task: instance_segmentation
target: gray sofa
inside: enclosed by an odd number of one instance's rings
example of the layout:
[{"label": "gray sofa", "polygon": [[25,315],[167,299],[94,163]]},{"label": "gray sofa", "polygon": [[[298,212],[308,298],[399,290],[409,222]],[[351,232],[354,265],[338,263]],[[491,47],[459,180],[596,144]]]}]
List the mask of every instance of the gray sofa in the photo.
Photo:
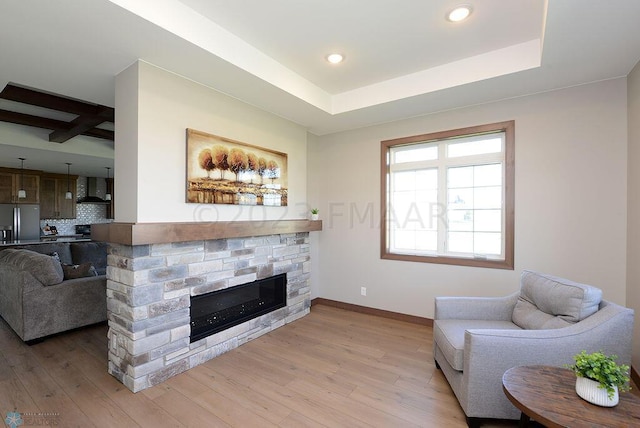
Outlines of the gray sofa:
[{"label": "gray sofa", "polygon": [[619,356],[618,362],[630,365],[633,322],[634,311],[602,299],[602,292],[597,288],[564,279],[525,270],[521,277],[521,291],[505,297],[491,298],[457,297],[436,297],[435,302],[434,328],[434,359],[449,383],[467,417],[468,426],[479,426],[483,419],[518,419],[521,413],[507,400],[502,388],[502,375],[511,367],[522,365],[545,365],[560,366],[573,363],[573,356],[583,350],[590,352],[601,351]]},{"label": "gray sofa", "polygon": [[0,315],[25,342],[34,341],[52,334],[104,321],[107,317],[106,302],[106,244],[94,242],[56,242],[10,247],[0,251]]}]

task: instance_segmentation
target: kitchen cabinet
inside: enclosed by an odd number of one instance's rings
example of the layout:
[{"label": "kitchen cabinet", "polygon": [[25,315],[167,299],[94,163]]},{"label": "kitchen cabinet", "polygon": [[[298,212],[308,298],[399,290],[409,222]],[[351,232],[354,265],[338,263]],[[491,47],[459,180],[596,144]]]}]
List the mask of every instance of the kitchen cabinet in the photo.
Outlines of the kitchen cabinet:
[{"label": "kitchen cabinet", "polygon": [[[41,176],[40,191],[40,215],[41,219],[72,219],[76,218],[76,202],[77,180],[78,177],[74,175],[67,177],[67,175],[50,174],[46,174]],[[70,199],[66,199],[65,196],[68,188],[74,196]]]},{"label": "kitchen cabinet", "polygon": [[[0,171],[0,203],[35,204],[39,203],[40,183],[40,176],[37,174],[24,173],[19,170],[11,170],[7,171]],[[23,188],[26,192],[26,198],[18,198],[18,191]]]}]

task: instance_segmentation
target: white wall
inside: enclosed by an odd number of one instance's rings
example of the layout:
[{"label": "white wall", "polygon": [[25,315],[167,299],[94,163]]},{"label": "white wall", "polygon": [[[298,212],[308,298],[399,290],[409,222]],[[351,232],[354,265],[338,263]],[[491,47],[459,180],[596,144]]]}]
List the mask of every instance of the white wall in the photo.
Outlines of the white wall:
[{"label": "white wall", "polygon": [[[137,125],[116,120],[116,169],[118,173],[115,192],[116,222],[172,222],[282,219],[305,218],[307,210],[306,193],[307,135],[303,127],[227,96],[221,93],[160,69],[145,62],[139,61],[116,78],[116,111],[130,100],[132,104],[137,104]],[[288,207],[261,207],[189,204],[185,203],[186,174],[186,128],[194,129],[282,152],[288,153]],[[130,91],[132,80],[137,80],[136,90]],[[127,166],[133,159],[137,159],[136,165]],[[118,91],[119,85],[129,90]]]},{"label": "white wall", "polygon": [[[319,267],[313,269],[312,295],[335,300],[429,318],[433,317],[433,297],[441,295],[504,295],[517,289],[519,276],[523,269],[533,269],[596,285],[604,289],[604,298],[625,304],[625,287],[627,164],[626,79],[618,79],[594,84],[477,106],[320,137],[309,142],[309,182],[318,184],[310,192],[310,200],[318,201],[325,227],[317,239],[320,253]],[[516,120],[516,198],[515,271],[381,260],[379,256],[380,236],[380,140],[503,121]],[[360,296],[360,286],[367,286],[367,297]]]},{"label": "white wall", "polygon": [[628,76],[628,190],[628,211],[627,234],[628,241],[627,250],[627,306],[635,309],[635,317],[632,364],[637,372],[640,368],[640,169],[637,165],[640,165],[640,64],[639,62]]},{"label": "white wall", "polygon": [[115,111],[114,170],[114,222],[136,222],[137,217],[138,177],[138,135],[139,63],[135,63],[116,76]]}]

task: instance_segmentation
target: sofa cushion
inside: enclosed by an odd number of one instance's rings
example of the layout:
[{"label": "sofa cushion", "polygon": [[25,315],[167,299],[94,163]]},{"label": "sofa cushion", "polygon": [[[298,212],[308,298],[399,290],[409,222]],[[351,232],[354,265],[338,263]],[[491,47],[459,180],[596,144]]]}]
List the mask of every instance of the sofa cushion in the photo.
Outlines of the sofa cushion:
[{"label": "sofa cushion", "polygon": [[55,252],[57,253],[60,259],[60,262],[68,264],[72,264],[72,257],[70,249],[70,246],[68,242],[44,242],[42,243],[12,247],[15,249],[26,249],[43,254],[51,255]]},{"label": "sofa cushion", "polygon": [[455,370],[462,371],[464,364],[464,349],[465,331],[471,329],[515,329],[519,330],[521,328],[509,321],[487,320],[466,320],[447,319],[443,320],[435,320],[433,328],[434,341],[438,346],[449,363]]},{"label": "sofa cushion", "polygon": [[71,252],[73,263],[69,264],[81,264],[89,262],[94,266],[98,275],[102,275],[106,274],[107,260],[107,244],[102,242],[78,242],[70,244]]},{"label": "sofa cushion", "polygon": [[0,252],[0,262],[11,264],[22,270],[30,272],[33,277],[46,286],[58,284],[62,282],[64,277],[62,268],[59,262],[52,257],[48,255],[25,249],[7,249]]},{"label": "sofa cushion", "polygon": [[514,323],[524,329],[537,329],[560,328],[568,326],[581,320],[591,315],[597,311],[602,298],[602,291],[595,287],[552,276],[524,270],[521,277],[521,287],[520,296],[514,310],[512,318]]},{"label": "sofa cushion", "polygon": [[91,262],[88,262],[77,265],[70,265],[62,264],[62,268],[64,275],[64,280],[71,279],[75,279],[85,277],[97,276],[96,270]]}]

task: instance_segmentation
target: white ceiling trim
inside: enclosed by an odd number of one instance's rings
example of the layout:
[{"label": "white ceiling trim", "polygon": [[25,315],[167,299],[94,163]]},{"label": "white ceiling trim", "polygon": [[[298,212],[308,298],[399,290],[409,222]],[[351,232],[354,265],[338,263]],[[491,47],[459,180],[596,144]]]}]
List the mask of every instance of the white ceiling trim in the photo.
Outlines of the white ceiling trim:
[{"label": "white ceiling trim", "polygon": [[183,39],[277,87],[293,95],[326,112],[331,114],[331,95],[231,33],[177,0],[108,0],[113,3],[170,32]]},{"label": "white ceiling trim", "polygon": [[535,39],[530,41],[485,53],[446,64],[342,93],[334,96],[332,113],[337,114],[410,97],[509,74],[541,66],[541,39]]},{"label": "white ceiling trim", "polygon": [[312,83],[178,0],[108,0],[119,6],[259,78],[279,88],[329,114],[334,115],[441,90],[534,68],[541,65],[541,39],[536,39],[388,80],[341,93],[332,95]]}]

